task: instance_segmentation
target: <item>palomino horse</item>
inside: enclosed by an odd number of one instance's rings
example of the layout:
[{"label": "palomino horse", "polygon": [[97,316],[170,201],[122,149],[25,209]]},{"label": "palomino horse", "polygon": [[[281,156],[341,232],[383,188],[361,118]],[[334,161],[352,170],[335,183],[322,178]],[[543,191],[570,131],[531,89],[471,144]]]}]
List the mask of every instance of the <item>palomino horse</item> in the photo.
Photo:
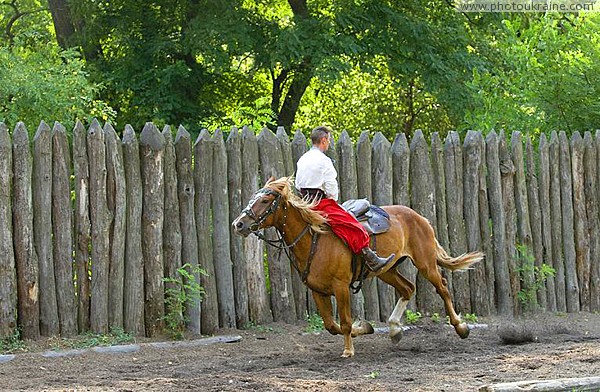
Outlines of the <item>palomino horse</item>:
[{"label": "palomino horse", "polygon": [[[294,193],[291,180],[285,177],[277,180],[270,179],[263,188],[257,191],[247,206],[232,223],[234,230],[245,237],[262,228],[274,226],[279,232],[287,249],[293,253],[292,262],[311,291],[325,328],[333,335],[340,334],[344,335],[344,349],[342,357],[354,356],[353,337],[374,332],[372,326],[364,321],[352,324],[350,284],[358,278],[359,268],[352,268],[352,254],[344,242],[327,228],[326,219],[316,211],[311,210],[311,204]],[[427,219],[405,206],[394,205],[382,207],[390,216],[391,227],[388,232],[376,236],[377,253],[382,256],[395,253],[396,257],[375,276],[395,288],[399,295],[399,299],[388,321],[390,326],[390,337],[395,344],[402,338],[401,318],[415,290],[414,284],[398,273],[395,265],[405,256],[409,257],[420,273],[433,284],[443,300],[447,314],[458,335],[462,338],[469,336],[469,328],[459,317],[454,309],[446,281],[439,272],[438,265],[451,270],[465,269],[484,258],[481,252],[467,253],[455,258],[450,257],[435,238],[434,231]],[[340,324],[336,323],[332,315],[331,295],[336,297]]]}]

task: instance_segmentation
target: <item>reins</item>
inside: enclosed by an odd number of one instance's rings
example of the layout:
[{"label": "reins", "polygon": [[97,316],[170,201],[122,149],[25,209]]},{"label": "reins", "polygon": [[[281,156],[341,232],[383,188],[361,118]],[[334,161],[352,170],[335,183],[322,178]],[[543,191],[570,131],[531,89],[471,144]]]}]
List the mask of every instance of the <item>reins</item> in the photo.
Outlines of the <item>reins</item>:
[{"label": "reins", "polygon": [[[275,213],[279,207],[282,195],[277,191],[267,188],[263,188],[258,191],[248,205],[242,212],[243,212],[255,221],[250,227],[252,233],[269,245],[279,250],[277,260],[279,262],[281,258],[282,249],[284,251],[294,267],[300,275],[303,282],[305,285],[315,253],[319,236],[318,232],[313,232],[310,251],[306,268],[302,272],[292,250],[310,229],[311,225],[307,223],[303,229],[290,244],[286,243],[284,237],[285,232],[276,227],[278,239],[274,240],[268,239],[263,233],[258,231],[258,227],[265,221],[268,216]],[[258,218],[251,208],[261,195],[274,195],[275,197],[268,209]],[[283,206],[284,211],[283,226],[286,227],[287,215],[287,208],[285,204]]]}]

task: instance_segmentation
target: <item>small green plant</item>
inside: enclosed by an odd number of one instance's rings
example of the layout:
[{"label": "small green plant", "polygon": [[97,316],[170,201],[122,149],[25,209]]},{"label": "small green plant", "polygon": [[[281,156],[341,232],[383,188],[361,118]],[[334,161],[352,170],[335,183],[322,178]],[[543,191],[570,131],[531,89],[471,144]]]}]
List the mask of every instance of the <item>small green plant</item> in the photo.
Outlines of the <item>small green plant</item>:
[{"label": "small green plant", "polygon": [[191,304],[197,301],[201,301],[205,294],[205,291],[198,281],[199,275],[208,275],[199,265],[194,266],[188,263],[177,269],[178,277],[162,278],[165,283],[165,303],[167,311],[163,319],[165,323],[165,329],[172,339],[179,340],[184,337],[185,323],[189,320],[184,315],[184,309],[187,304]]},{"label": "small green plant", "polygon": [[380,371],[376,370],[364,376],[368,378],[374,379],[380,376]]},{"label": "small green plant", "polygon": [[422,314],[419,312],[414,312],[410,310],[407,309],[405,313],[405,317],[407,325],[408,324],[414,324],[418,322],[422,317]]},{"label": "small green plant", "polygon": [[470,323],[477,323],[478,321],[478,316],[474,313],[466,313],[464,316],[464,320]]},{"label": "small green plant", "polygon": [[322,318],[318,314],[314,314],[308,315],[307,313],[306,318],[307,323],[308,321],[308,326],[305,328],[305,332],[313,333],[322,331],[324,330],[324,326]]},{"label": "small green plant", "polygon": [[54,350],[59,350],[67,348],[72,349],[78,349],[102,346],[110,346],[134,342],[134,336],[130,333],[125,332],[122,328],[113,328],[108,334],[102,334],[87,332],[73,338],[58,338],[50,343],[51,348]]},{"label": "small green plant", "polygon": [[517,244],[518,257],[517,270],[521,276],[522,289],[516,294],[525,311],[532,311],[536,309],[538,305],[537,298],[537,292],[544,287],[546,281],[549,277],[554,276],[556,272],[554,268],[544,263],[539,266],[535,266],[535,258],[526,245]]},{"label": "small green plant", "polygon": [[16,329],[12,335],[4,338],[0,339],[0,354],[11,354],[17,352],[22,352],[27,351],[27,347],[25,343],[21,339],[20,330]]},{"label": "small green plant", "polygon": [[437,313],[433,313],[431,317],[432,322],[436,323],[436,324],[440,322],[441,321],[441,317],[439,313],[435,312]]}]

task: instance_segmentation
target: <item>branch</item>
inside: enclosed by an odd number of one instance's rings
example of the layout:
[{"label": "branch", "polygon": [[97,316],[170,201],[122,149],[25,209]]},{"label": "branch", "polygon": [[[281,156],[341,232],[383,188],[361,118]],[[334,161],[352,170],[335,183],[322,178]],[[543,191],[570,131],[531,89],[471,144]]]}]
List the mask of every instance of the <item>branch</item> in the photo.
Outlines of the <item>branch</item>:
[{"label": "branch", "polygon": [[5,30],[5,34],[9,41],[9,46],[13,46],[15,34],[13,34],[12,29],[15,23],[21,18],[25,16],[40,12],[47,11],[50,9],[46,8],[42,8],[35,10],[31,11],[27,11],[21,12],[17,4],[17,0],[12,0],[10,3],[6,2],[1,2],[0,5],[8,6],[14,9],[14,14],[9,20],[6,26]]}]

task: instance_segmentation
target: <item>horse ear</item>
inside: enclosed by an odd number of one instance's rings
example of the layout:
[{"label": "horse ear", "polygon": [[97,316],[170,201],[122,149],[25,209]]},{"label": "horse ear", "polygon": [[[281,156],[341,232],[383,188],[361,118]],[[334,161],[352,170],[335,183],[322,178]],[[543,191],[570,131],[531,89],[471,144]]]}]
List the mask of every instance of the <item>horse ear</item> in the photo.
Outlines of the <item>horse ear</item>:
[{"label": "horse ear", "polygon": [[270,176],[265,185],[267,185],[271,182],[275,180],[275,177],[274,176]]}]

